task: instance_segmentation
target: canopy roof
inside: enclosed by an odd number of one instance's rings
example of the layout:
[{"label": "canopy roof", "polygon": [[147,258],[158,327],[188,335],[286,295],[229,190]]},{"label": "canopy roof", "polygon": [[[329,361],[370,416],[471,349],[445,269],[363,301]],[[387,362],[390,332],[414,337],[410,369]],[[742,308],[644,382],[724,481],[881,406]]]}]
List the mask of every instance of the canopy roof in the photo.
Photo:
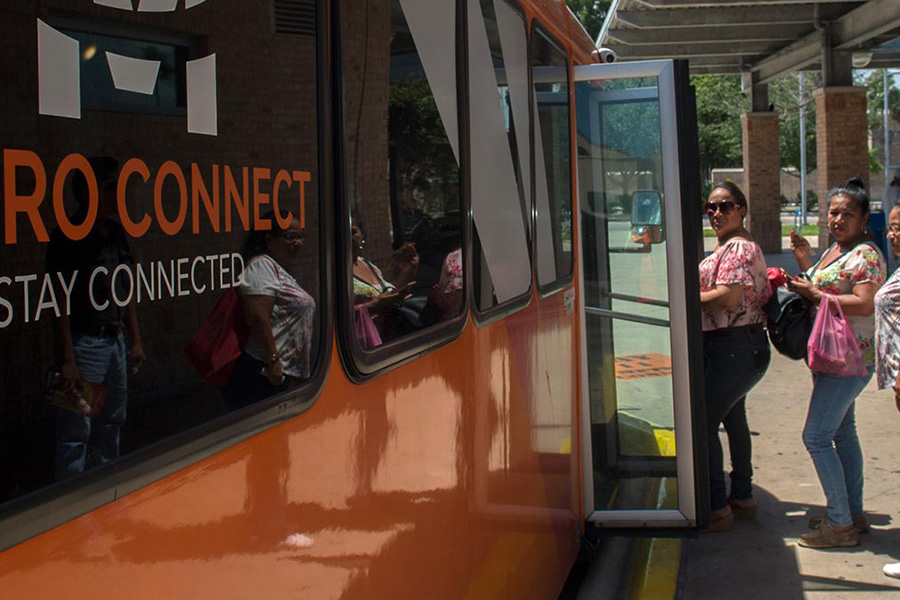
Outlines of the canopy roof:
[{"label": "canopy roof", "polygon": [[763,84],[780,75],[799,70],[821,69],[832,54],[823,50],[852,52],[854,68],[900,68],[900,0],[614,0],[597,41],[598,45],[615,50],[620,61],[672,58],[689,58],[691,74],[741,73],[751,77],[752,83]]}]

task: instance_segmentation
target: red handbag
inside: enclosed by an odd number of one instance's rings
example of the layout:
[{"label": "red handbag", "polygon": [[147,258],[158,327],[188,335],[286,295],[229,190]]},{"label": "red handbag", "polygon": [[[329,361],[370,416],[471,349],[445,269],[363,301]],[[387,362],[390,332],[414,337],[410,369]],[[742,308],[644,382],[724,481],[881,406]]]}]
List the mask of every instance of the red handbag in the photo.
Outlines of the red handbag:
[{"label": "red handbag", "polygon": [[216,386],[225,386],[230,379],[236,362],[242,351],[250,335],[250,329],[245,320],[238,291],[235,287],[225,293],[216,305],[209,317],[185,347],[185,351],[192,365],[203,379]]}]

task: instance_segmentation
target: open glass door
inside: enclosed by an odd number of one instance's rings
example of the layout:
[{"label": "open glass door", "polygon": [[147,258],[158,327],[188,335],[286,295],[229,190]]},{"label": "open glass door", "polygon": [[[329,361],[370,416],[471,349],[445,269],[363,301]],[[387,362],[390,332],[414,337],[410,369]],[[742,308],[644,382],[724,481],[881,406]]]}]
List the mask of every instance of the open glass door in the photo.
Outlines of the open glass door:
[{"label": "open glass door", "polygon": [[691,528],[705,525],[708,515],[708,488],[705,444],[700,409],[702,402],[702,351],[700,340],[698,266],[700,255],[700,222],[695,107],[684,61],[654,61],[575,67],[578,187],[581,231],[582,391],[583,405],[586,520],[601,527],[634,528]]}]

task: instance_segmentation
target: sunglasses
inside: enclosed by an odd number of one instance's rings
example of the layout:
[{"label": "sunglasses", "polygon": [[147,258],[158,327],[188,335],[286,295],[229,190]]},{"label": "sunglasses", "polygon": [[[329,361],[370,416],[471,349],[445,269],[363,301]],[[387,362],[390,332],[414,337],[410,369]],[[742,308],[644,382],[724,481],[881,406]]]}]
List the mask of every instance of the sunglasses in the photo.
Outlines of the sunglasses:
[{"label": "sunglasses", "polygon": [[891,233],[895,234],[900,233],[900,225],[892,224],[887,227],[888,232]]},{"label": "sunglasses", "polygon": [[726,215],[730,214],[737,205],[735,202],[729,200],[716,203],[708,202],[705,205],[705,211],[709,216],[713,216],[717,210],[722,213],[720,214]]}]

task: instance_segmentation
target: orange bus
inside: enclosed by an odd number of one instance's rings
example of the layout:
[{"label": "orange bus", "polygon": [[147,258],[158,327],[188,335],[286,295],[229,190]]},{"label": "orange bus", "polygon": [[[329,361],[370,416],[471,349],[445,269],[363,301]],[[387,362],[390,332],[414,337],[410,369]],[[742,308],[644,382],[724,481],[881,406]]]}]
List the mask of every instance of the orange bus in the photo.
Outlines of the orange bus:
[{"label": "orange bus", "polygon": [[[0,274],[0,598],[552,598],[558,596],[583,545],[620,536],[695,532],[707,519],[703,444],[693,433],[702,389],[696,266],[700,252],[695,116],[685,62],[594,63],[595,45],[561,0],[43,0],[0,7],[5,104],[0,117],[3,241]],[[649,189],[659,198],[666,237],[648,250],[630,240],[632,197]]]}]

